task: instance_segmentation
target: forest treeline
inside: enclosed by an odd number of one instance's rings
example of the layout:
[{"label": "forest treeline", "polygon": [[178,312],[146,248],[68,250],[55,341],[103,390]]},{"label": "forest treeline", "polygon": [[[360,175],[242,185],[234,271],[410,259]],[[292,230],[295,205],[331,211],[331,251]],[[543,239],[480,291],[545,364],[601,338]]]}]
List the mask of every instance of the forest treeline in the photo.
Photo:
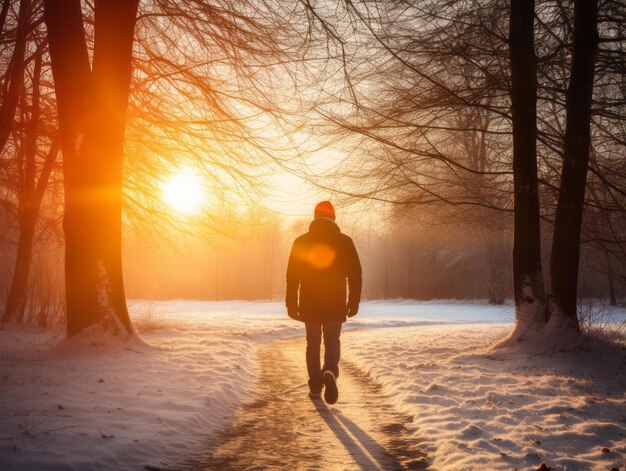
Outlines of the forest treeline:
[{"label": "forest treeline", "polygon": [[[364,273],[363,295],[365,299],[477,299],[497,305],[512,298],[511,232],[502,231],[500,240],[485,240],[485,235],[471,226],[429,223],[400,216],[386,215],[373,221],[356,218],[351,211],[338,221],[342,229],[353,236],[362,261]],[[304,219],[294,222],[283,221],[278,216],[269,214],[262,223],[250,216],[245,235],[222,241],[216,248],[195,236],[177,234],[174,240],[147,242],[140,237],[125,237],[124,262],[124,277],[128,297],[144,299],[270,300],[279,301],[284,298],[286,264],[293,239],[306,230],[310,220]],[[36,250],[33,265],[33,321],[40,317],[44,324],[50,315],[52,323],[57,322],[63,296],[62,247],[55,243],[44,250]],[[581,298],[600,300],[607,304],[622,304],[624,296],[623,285],[607,276],[604,252],[582,247],[579,287]],[[2,252],[5,266],[12,263],[12,245],[8,244]],[[2,282],[6,291],[11,280],[9,272],[4,272]],[[550,261],[544,254],[543,264]],[[241,225],[245,227],[246,219],[242,218]]]},{"label": "forest treeline", "polygon": [[[485,235],[468,226],[437,225],[390,215],[378,218],[373,222],[348,215],[339,219],[340,228],[353,236],[363,267],[363,298],[368,299],[414,299],[418,300],[453,299],[483,300],[496,305],[512,299],[511,233],[502,231],[500,240],[485,240]],[[248,230],[249,236],[235,239],[215,248],[193,239],[179,240],[173,250],[163,253],[130,241],[125,257],[126,263],[125,278],[129,297],[147,299],[266,300],[284,300],[286,263],[293,240],[306,230],[310,220],[304,219],[292,223],[281,221],[276,217]],[[602,300],[607,304],[623,302],[624,290],[620,283],[610,284],[602,252],[582,247],[579,285],[580,297],[584,299]],[[550,260],[544,256],[543,263],[547,264]]]},{"label": "forest treeline", "polygon": [[[281,292],[281,260],[299,224],[261,223],[247,231],[249,212],[264,192],[268,176],[277,171],[294,172],[347,209],[346,230],[354,234],[365,265],[365,295],[372,298],[482,297],[495,303],[514,298],[517,324],[508,344],[548,335],[566,340],[579,334],[578,299],[605,296],[614,304],[622,297],[626,278],[625,160],[624,4],[614,0],[461,1],[287,2],[157,0],[149,3],[127,2],[119,9],[114,1],[3,0],[0,12],[1,63],[0,162],[4,323],[45,318],[50,293],[60,291],[70,336],[103,322],[117,333],[133,334],[124,297],[122,228],[130,245],[137,234],[161,244],[160,238],[181,223],[159,200],[159,188],[170,169],[193,163],[208,180],[217,201],[187,232],[226,250],[204,249],[214,256],[215,297],[274,298]],[[328,146],[343,156],[342,162],[327,172],[312,172],[307,157],[312,146]],[[143,266],[127,263],[131,272],[128,286],[139,291],[147,286],[132,281]],[[360,204],[381,216],[358,218]],[[177,290],[162,287],[160,297]]]}]

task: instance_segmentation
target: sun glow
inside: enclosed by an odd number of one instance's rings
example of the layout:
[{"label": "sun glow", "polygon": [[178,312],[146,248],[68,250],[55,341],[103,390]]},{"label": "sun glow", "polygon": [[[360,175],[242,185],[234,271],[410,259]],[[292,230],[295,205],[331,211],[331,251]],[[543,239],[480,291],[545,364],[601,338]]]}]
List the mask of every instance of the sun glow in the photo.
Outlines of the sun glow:
[{"label": "sun glow", "polygon": [[206,198],[203,182],[200,176],[189,170],[186,170],[173,176],[164,187],[164,196],[165,200],[170,207],[178,212],[186,214],[197,214],[201,210]]}]

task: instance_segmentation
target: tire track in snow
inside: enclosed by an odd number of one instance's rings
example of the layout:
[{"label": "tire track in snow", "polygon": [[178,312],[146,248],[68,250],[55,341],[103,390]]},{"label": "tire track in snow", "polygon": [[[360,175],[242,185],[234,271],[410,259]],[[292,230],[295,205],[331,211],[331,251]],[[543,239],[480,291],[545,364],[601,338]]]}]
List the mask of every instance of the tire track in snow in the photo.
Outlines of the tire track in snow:
[{"label": "tire track in snow", "polygon": [[339,402],[333,406],[326,405],[322,399],[309,399],[308,394],[304,338],[271,341],[261,348],[259,354],[260,375],[254,400],[243,405],[231,428],[220,435],[220,441],[208,455],[183,468],[213,470],[217,469],[238,470],[293,469],[324,470],[399,470],[428,469],[428,462],[418,443],[404,429],[410,418],[396,411],[384,394],[381,387],[350,363],[340,363],[341,373],[338,381],[340,393]]}]

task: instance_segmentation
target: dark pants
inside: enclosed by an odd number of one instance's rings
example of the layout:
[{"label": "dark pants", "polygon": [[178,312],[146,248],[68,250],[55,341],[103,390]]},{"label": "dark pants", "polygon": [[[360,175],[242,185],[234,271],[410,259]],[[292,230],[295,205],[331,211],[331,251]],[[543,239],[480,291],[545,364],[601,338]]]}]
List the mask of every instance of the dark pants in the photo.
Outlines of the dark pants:
[{"label": "dark pants", "polygon": [[[309,387],[311,391],[318,391],[322,389],[323,383],[322,376],[323,372],[329,370],[338,378],[339,373],[338,364],[340,357],[340,336],[342,323],[337,321],[327,321],[325,322],[305,322],[307,343],[306,354],[307,367],[309,378]],[[322,332],[324,340],[324,365],[320,368],[320,351]]]}]

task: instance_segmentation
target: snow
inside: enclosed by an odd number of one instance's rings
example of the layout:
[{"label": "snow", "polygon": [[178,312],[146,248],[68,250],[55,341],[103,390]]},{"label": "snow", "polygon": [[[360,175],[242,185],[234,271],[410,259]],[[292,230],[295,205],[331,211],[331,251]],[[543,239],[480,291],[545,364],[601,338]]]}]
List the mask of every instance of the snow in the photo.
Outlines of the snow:
[{"label": "snow", "polygon": [[243,329],[235,324],[221,326],[199,320],[170,325],[171,329],[146,333],[142,338],[153,346],[128,349],[116,344],[101,345],[91,350],[72,344],[70,348],[49,348],[58,340],[50,335],[5,331],[0,331],[0,376],[2,393],[0,397],[0,465],[10,465],[10,469],[141,469],[145,463],[163,467],[174,463],[190,449],[204,446],[209,434],[231,419],[244,394],[250,389],[255,370],[255,341],[245,335]]},{"label": "snow", "polygon": [[[304,335],[303,325],[287,318],[282,302],[137,301],[130,302],[131,313],[145,344],[102,343],[91,349],[89,343],[69,345],[53,334],[12,329],[0,331],[0,465],[9,469],[142,469],[146,465],[168,468],[190,454],[208,449],[233,418],[239,406],[254,393],[258,372],[257,351],[273,339]],[[435,469],[476,469],[488,464],[490,469],[524,469],[543,460],[557,469],[608,469],[621,466],[621,455],[626,455],[626,365],[618,354],[594,349],[582,353],[531,357],[505,353],[489,354],[487,347],[512,329],[513,306],[489,306],[483,302],[451,301],[375,301],[362,303],[361,312],[347,323],[342,344],[344,360],[356,365],[381,384],[397,408],[415,417],[411,433],[418,435]],[[626,320],[626,310],[617,311],[617,322]]]},{"label": "snow", "polygon": [[[419,438],[435,469],[473,470],[478,469],[536,469],[541,462],[557,470],[606,470],[623,465],[626,447],[626,355],[622,352],[594,348],[582,352],[532,356],[489,352],[489,346],[509,332],[512,326],[467,324],[428,326],[395,329],[392,338],[374,330],[343,335],[343,359],[355,364],[384,386],[386,393],[395,400],[396,407],[413,417],[412,433]],[[608,448],[611,452],[603,453],[602,448]]]}]

